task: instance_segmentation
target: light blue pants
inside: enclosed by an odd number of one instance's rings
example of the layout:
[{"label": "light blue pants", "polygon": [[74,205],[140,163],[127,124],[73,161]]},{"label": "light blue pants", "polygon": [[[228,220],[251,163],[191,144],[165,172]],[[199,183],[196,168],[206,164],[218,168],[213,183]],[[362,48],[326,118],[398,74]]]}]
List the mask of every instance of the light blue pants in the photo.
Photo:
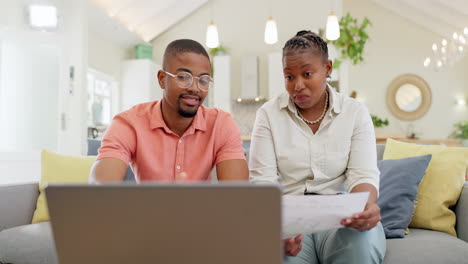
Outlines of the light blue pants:
[{"label": "light blue pants", "polygon": [[380,221],[377,226],[368,231],[360,231],[349,228],[340,228],[313,234],[305,235],[302,244],[302,249],[298,255],[294,257],[285,257],[284,264],[326,264],[331,263],[336,264],[340,263],[353,264],[378,264],[383,263],[386,250],[386,243],[384,231]]}]

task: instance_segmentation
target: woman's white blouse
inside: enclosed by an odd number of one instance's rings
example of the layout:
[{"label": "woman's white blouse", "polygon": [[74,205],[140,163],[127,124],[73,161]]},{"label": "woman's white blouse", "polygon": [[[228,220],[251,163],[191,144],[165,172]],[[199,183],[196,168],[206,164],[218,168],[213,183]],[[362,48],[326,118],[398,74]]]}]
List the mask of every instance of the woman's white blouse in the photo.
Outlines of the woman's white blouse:
[{"label": "woman's white blouse", "polygon": [[315,134],[298,115],[295,105],[289,98],[288,94],[284,93],[264,104],[257,112],[256,119],[252,133],[249,159],[250,181],[254,183],[279,183],[283,186],[285,194],[301,194],[308,192],[323,194],[331,194],[349,192],[358,184],[370,183],[379,191],[379,172],[377,165],[375,133],[370,115],[366,107],[360,102],[337,92],[329,86],[329,94],[330,106],[319,128]]}]

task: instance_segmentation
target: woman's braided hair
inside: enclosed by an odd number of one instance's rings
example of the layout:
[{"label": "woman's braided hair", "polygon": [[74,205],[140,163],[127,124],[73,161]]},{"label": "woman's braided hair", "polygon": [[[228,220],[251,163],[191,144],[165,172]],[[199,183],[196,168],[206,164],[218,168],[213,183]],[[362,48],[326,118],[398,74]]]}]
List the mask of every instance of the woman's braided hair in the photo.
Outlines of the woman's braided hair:
[{"label": "woman's braided hair", "polygon": [[289,55],[287,54],[293,51],[296,51],[312,49],[323,57],[326,62],[328,59],[328,49],[327,44],[318,34],[314,33],[309,30],[303,30],[298,32],[295,36],[288,40],[283,48],[283,57]]}]

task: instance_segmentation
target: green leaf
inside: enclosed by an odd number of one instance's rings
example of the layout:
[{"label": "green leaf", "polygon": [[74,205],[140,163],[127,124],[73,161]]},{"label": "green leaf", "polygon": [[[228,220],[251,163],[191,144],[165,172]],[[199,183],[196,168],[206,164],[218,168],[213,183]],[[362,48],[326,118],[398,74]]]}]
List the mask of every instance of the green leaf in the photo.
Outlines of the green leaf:
[{"label": "green leaf", "polygon": [[348,48],[348,55],[350,59],[351,57],[351,59],[355,57],[357,53],[357,50],[354,43],[351,43]]},{"label": "green leaf", "polygon": [[455,133],[456,137],[460,139],[468,139],[468,120],[466,121],[461,121],[455,124],[454,125],[455,129],[456,127]]},{"label": "green leaf", "polygon": [[335,59],[333,63],[333,69],[338,69],[340,66],[342,62],[338,59]]},{"label": "green leaf", "polygon": [[358,34],[359,34],[359,37],[363,40],[364,38],[364,40],[368,38],[368,36],[366,32],[365,31],[361,31],[361,29]]},{"label": "green leaf", "polygon": [[369,36],[365,29],[370,25],[371,25],[371,21],[366,17],[364,17],[361,23],[348,12],[347,11],[346,15],[342,16],[340,20],[340,38],[332,43],[334,44],[340,55],[339,60],[335,62],[333,68],[338,68],[343,60],[350,60],[351,63],[356,64],[363,61],[363,55],[367,39],[369,39]]},{"label": "green leaf", "polygon": [[370,26],[370,22],[367,17],[364,17],[363,21],[360,28],[362,29],[360,30],[364,30],[369,24]]},{"label": "green leaf", "polygon": [[352,18],[349,12],[341,19],[343,20],[343,24],[347,24],[351,22]]},{"label": "green leaf", "polygon": [[349,35],[343,32],[340,32],[340,42],[343,42],[344,43],[348,41],[349,39]]},{"label": "green leaf", "polygon": [[388,126],[389,124],[388,119],[386,119],[384,120],[375,115],[371,114],[371,118],[373,123],[375,127],[381,127]]}]

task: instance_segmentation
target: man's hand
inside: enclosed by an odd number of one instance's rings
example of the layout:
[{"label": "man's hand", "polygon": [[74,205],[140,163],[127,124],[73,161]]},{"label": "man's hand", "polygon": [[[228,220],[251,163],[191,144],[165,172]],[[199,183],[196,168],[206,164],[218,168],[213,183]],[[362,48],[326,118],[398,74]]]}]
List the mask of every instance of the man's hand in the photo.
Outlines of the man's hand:
[{"label": "man's hand", "polygon": [[118,159],[114,158],[103,158],[103,159],[95,161],[91,169],[89,180],[90,183],[118,182],[123,182],[125,175],[128,165],[124,162]]},{"label": "man's hand", "polygon": [[370,230],[370,229],[374,228],[381,219],[379,206],[373,202],[368,202],[363,212],[355,214],[352,217],[343,219],[341,220],[341,224],[346,227],[356,229],[360,231]]},{"label": "man's hand", "polygon": [[301,251],[302,247],[302,243],[303,235],[301,234],[293,238],[284,239],[284,243],[285,253],[286,256],[295,256]]}]

